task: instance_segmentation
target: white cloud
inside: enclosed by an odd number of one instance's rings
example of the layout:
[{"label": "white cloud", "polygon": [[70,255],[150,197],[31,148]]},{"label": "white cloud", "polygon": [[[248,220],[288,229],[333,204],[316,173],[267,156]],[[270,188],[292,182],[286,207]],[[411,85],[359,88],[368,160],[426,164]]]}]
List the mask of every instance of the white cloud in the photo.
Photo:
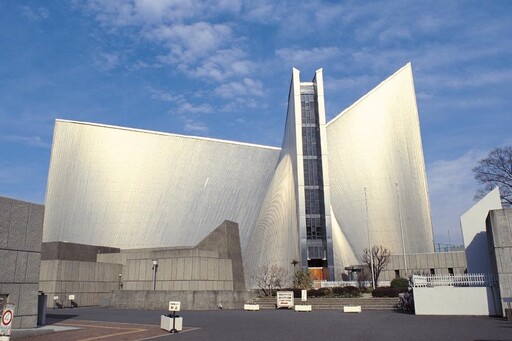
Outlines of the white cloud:
[{"label": "white cloud", "polygon": [[48,143],[43,141],[43,139],[39,136],[29,136],[7,135],[3,135],[5,136],[0,136],[0,140],[8,142],[19,143],[31,147],[46,148],[50,148],[51,145]]},{"label": "white cloud", "polygon": [[94,65],[98,68],[104,71],[110,71],[114,69],[119,66],[120,62],[119,57],[116,53],[107,53],[101,52],[94,56]]},{"label": "white cloud", "polygon": [[439,73],[422,73],[417,82],[419,84],[425,85],[434,89],[444,89],[448,88],[457,89],[470,89],[507,84],[512,84],[512,70],[506,69],[493,68],[493,69],[468,70],[462,73],[458,72],[456,78],[453,74]]},{"label": "white cloud", "polygon": [[95,14],[96,19],[103,24],[109,26],[157,25],[165,21],[174,20],[180,20],[192,16],[195,11],[197,6],[191,1],[172,1],[130,0],[111,0],[107,1],[99,0],[88,0],[86,7],[88,10]]},{"label": "white cloud", "polygon": [[49,10],[43,7],[33,8],[29,6],[22,6],[21,9],[22,14],[26,17],[33,20],[41,19],[45,19],[49,17]]},{"label": "white cloud", "polygon": [[448,243],[448,230],[452,243],[462,243],[462,238],[459,219],[461,215],[474,205],[474,196],[478,187],[473,177],[472,168],[476,165],[477,161],[485,157],[486,152],[474,150],[470,150],[463,155],[454,159],[440,160],[435,161],[427,165],[427,175],[429,187],[432,217],[436,242],[444,243]]},{"label": "white cloud", "polygon": [[206,124],[196,121],[190,119],[186,119],[184,125],[184,130],[188,132],[206,134],[208,133],[209,129]]},{"label": "white cloud", "polygon": [[379,40],[382,42],[393,42],[395,43],[400,40],[412,40],[412,33],[409,28],[401,27],[390,27],[381,31],[378,35]]},{"label": "white cloud", "polygon": [[[38,166],[34,164],[29,164],[13,166],[2,164],[0,166],[0,184],[9,185],[14,185],[23,183],[27,183],[27,179],[33,179],[37,177],[37,174],[34,174],[36,169],[38,169]],[[6,195],[3,192],[2,195]]]},{"label": "white cloud", "polygon": [[199,114],[210,113],[214,110],[212,106],[208,104],[194,105],[190,103],[186,102],[182,103],[181,103],[177,110],[180,113],[188,113]]},{"label": "white cloud", "polygon": [[[178,70],[190,77],[199,78],[217,82],[224,81],[228,78],[242,76],[254,71],[254,63],[247,59],[247,54],[241,44],[245,38],[235,35],[232,25],[229,21],[230,15],[238,15],[241,9],[241,0],[207,1],[202,2],[184,1],[169,2],[161,1],[137,0],[120,0],[106,1],[92,0],[87,3],[86,9],[105,27],[114,29],[115,35],[124,33],[118,29],[128,26],[132,27],[141,39],[164,48],[164,52],[152,58],[160,65],[173,65]],[[140,59],[133,68],[146,68],[155,64]]]},{"label": "white cloud", "polygon": [[264,90],[263,85],[260,81],[256,81],[252,79],[248,78],[244,78],[241,82],[231,82],[223,84],[215,89],[215,92],[220,96],[226,98],[251,97],[260,97],[264,95]]},{"label": "white cloud", "polygon": [[337,47],[316,47],[311,49],[306,50],[302,49],[286,48],[279,49],[275,52],[277,56],[293,65],[304,65],[319,64],[335,57],[341,52]]},{"label": "white cloud", "polygon": [[256,66],[254,63],[246,59],[246,54],[242,50],[235,48],[218,50],[213,54],[205,59],[198,66],[192,66],[183,64],[181,65],[182,71],[193,77],[206,79],[212,81],[222,82],[230,78],[243,76],[257,71]]},{"label": "white cloud", "polygon": [[237,15],[241,8],[241,2],[238,0],[199,1],[183,0],[177,1],[161,0],[157,1],[153,0],[87,0],[86,9],[93,13],[98,21],[107,26],[152,26],[164,23],[170,23],[183,22],[187,20],[201,20],[201,18],[207,18],[220,13]]},{"label": "white cloud", "polygon": [[[285,7],[287,7],[285,2],[278,2],[270,0],[254,0],[250,1],[245,1],[243,5],[244,13],[244,19],[255,22],[266,23],[276,22],[282,19],[283,17]],[[291,9],[292,7],[288,7]]]},{"label": "white cloud", "polygon": [[369,89],[369,87],[373,87],[378,84],[379,78],[375,76],[366,75],[366,74],[355,76],[348,76],[337,79],[330,77],[326,77],[324,81],[325,83],[325,87],[329,89],[329,91],[342,92],[342,91],[358,89]]},{"label": "white cloud", "polygon": [[172,93],[162,90],[156,89],[152,87],[147,87],[147,89],[151,94],[151,98],[154,99],[163,101],[167,102],[171,102],[182,103],[186,101],[184,95],[180,94],[176,95]]},{"label": "white cloud", "polygon": [[171,63],[179,62],[187,64],[193,63],[197,60],[210,54],[225,45],[232,39],[232,30],[228,25],[222,24],[212,24],[204,22],[198,22],[193,24],[187,25],[182,24],[161,26],[147,33],[147,37],[151,39],[164,44],[168,47],[170,51],[169,55],[159,58],[163,61],[167,61]]}]

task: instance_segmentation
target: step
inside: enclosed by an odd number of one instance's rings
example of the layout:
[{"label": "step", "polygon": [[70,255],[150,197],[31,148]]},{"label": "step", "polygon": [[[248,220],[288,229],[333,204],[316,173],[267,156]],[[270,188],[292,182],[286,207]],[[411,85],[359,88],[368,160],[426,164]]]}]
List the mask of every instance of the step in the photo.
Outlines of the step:
[{"label": "step", "polygon": [[[312,305],[313,309],[337,309],[342,310],[344,306],[351,305],[358,305],[362,307],[362,310],[394,310],[398,300],[397,298],[309,298],[306,303]],[[276,297],[264,297],[262,298],[258,298],[253,301],[258,304],[259,304],[261,309],[275,309],[276,301]],[[303,302],[299,299],[295,298],[295,302]]]}]

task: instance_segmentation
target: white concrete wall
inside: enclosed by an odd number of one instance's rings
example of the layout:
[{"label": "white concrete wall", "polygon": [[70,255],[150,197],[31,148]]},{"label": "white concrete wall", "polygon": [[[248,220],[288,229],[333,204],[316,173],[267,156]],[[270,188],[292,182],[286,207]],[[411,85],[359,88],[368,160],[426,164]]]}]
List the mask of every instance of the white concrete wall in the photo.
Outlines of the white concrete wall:
[{"label": "white concrete wall", "polygon": [[491,316],[501,315],[501,312],[496,303],[499,298],[497,288],[485,287],[461,287],[439,286],[441,287],[421,288],[414,288],[414,298],[416,315],[468,315]]},{"label": "white concrete wall", "polygon": [[501,203],[499,190],[497,186],[493,191],[490,192],[470,209],[461,216],[460,221],[466,253],[467,267],[469,273],[491,273],[491,265],[488,246],[485,221],[490,210],[502,208]]}]

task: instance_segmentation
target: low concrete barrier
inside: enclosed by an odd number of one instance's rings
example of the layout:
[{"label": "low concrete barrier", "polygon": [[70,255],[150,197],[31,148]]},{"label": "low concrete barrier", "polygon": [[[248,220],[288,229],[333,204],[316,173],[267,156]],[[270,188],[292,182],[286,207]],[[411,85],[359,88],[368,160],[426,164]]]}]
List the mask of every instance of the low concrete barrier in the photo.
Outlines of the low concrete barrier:
[{"label": "low concrete barrier", "polygon": [[310,305],[295,305],[295,311],[300,312],[311,312],[312,310],[312,306]]},{"label": "low concrete barrier", "polygon": [[249,311],[259,311],[260,309],[260,308],[259,304],[244,304],[244,310]]},{"label": "low concrete barrier", "polygon": [[343,312],[348,313],[361,313],[362,309],[361,310],[361,306],[344,306],[343,308]]}]

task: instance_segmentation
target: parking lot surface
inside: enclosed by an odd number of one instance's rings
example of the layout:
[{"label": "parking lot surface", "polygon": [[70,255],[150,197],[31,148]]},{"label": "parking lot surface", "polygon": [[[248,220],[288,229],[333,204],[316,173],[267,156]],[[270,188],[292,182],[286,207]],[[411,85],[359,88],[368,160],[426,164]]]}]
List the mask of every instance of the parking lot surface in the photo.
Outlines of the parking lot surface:
[{"label": "parking lot surface", "polygon": [[265,310],[253,312],[238,310],[181,311],[184,330],[176,334],[171,334],[159,328],[160,316],[167,313],[163,311],[121,310],[97,307],[54,310],[49,311],[47,322],[53,326],[77,328],[35,337],[16,339],[21,341],[30,340],[36,341],[57,340],[82,341],[89,340],[243,340],[431,340],[512,340],[512,321],[506,321],[500,318],[468,316],[418,316],[388,311],[364,311],[360,313],[344,313],[339,310],[318,310],[307,313],[301,313],[290,310]]}]

